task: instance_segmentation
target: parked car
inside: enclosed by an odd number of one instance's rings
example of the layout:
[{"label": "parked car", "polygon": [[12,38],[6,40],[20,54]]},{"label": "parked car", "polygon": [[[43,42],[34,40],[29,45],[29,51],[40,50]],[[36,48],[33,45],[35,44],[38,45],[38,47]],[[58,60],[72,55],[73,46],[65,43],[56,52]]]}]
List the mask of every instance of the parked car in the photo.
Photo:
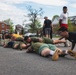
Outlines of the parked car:
[{"label": "parked car", "polygon": [[36,33],[27,33],[23,35],[26,36],[32,37],[36,36]]}]

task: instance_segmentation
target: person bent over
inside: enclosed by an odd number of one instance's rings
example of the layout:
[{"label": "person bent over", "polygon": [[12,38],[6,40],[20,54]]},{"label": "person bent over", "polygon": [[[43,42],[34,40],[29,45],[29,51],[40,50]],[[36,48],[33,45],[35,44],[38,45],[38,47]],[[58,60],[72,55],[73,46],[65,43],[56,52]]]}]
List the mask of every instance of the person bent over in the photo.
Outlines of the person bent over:
[{"label": "person bent over", "polygon": [[60,55],[64,54],[68,54],[73,57],[76,58],[76,52],[69,50],[62,51],[61,49],[56,47],[55,45],[42,43],[38,42],[37,43],[33,43],[27,50],[26,52],[29,53],[30,52],[34,52],[40,55],[45,57],[51,55],[52,55],[52,60],[54,61],[58,60],[59,56]]}]

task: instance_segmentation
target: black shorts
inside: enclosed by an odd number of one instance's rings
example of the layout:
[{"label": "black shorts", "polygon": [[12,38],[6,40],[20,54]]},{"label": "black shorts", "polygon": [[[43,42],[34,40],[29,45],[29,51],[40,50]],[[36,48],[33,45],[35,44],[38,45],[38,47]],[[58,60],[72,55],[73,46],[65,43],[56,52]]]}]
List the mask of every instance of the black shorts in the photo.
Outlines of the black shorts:
[{"label": "black shorts", "polygon": [[8,48],[13,48],[14,42],[12,41],[10,42],[8,42],[7,45]]},{"label": "black shorts", "polygon": [[45,36],[46,34],[50,35],[51,31],[51,28],[45,28]]}]

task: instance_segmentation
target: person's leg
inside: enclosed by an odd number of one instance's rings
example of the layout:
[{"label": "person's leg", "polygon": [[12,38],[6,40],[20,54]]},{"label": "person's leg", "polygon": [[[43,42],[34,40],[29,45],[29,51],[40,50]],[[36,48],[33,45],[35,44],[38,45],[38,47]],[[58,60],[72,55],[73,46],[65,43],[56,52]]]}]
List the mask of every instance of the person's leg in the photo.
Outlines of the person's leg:
[{"label": "person's leg", "polygon": [[[76,52],[71,50],[64,51],[59,48],[55,47],[56,48],[52,48],[55,46],[52,47],[52,45],[50,50],[48,47],[46,47],[41,50],[40,49],[40,54],[45,57],[45,56],[52,55],[52,60],[54,61],[58,60],[59,56],[60,55],[64,54],[68,54],[73,57],[76,58]],[[55,49],[55,50],[54,51],[54,49]]]},{"label": "person's leg", "polygon": [[45,57],[46,56],[50,55],[50,49],[48,48],[44,48],[41,53],[41,55]]},{"label": "person's leg", "polygon": [[71,50],[61,50],[60,48],[60,52],[59,56],[62,56],[69,55],[75,58],[76,58],[76,52]]},{"label": "person's leg", "polygon": [[27,45],[22,42],[18,42],[16,41],[13,47],[14,49],[18,49],[23,50],[21,49],[26,49]]},{"label": "person's leg", "polygon": [[76,52],[71,50],[68,50],[68,54],[73,57],[76,58]]},{"label": "person's leg", "polygon": [[14,49],[19,49],[19,41],[14,41],[13,48]]},{"label": "person's leg", "polygon": [[[51,28],[48,28],[48,38],[50,38],[50,35],[52,37],[51,30]],[[51,38],[51,39],[52,39],[52,38]]]},{"label": "person's leg", "polygon": [[59,59],[59,55],[61,55],[62,51],[61,49],[57,48],[55,51],[54,55],[53,53],[52,59],[53,61],[57,61]]},{"label": "person's leg", "polygon": [[23,43],[19,42],[16,41],[13,46],[14,49],[20,49],[21,50],[27,46]]},{"label": "person's leg", "polygon": [[8,43],[3,46],[5,47],[12,48],[14,43],[14,42],[11,41],[9,42]]},{"label": "person's leg", "polygon": [[[41,54],[43,56],[53,55],[55,52],[56,47],[55,49],[56,46],[55,45],[49,44],[44,44],[40,46],[39,50],[39,54]],[[55,46],[54,48],[51,46]],[[51,55],[51,53],[52,53],[52,54]]]},{"label": "person's leg", "polygon": [[5,49],[8,45],[9,44],[4,44],[3,46]]},{"label": "person's leg", "polygon": [[14,44],[13,47],[13,49],[18,49],[18,44]]},{"label": "person's leg", "polygon": [[52,57],[52,60],[56,60],[54,61],[58,60],[59,56],[62,52],[62,50],[61,49],[56,47],[56,46],[52,44],[48,44],[50,51],[51,49],[53,53],[53,50],[55,52]]},{"label": "person's leg", "polygon": [[52,40],[52,29],[50,33],[50,37]]},{"label": "person's leg", "polygon": [[61,54],[62,55],[63,54],[67,54],[75,58],[76,58],[76,52],[71,50],[63,50]]},{"label": "person's leg", "polygon": [[49,38],[48,31],[47,27],[46,29],[45,27],[45,37]]},{"label": "person's leg", "polygon": [[22,48],[22,49],[26,49],[27,45],[23,43],[20,45]]},{"label": "person's leg", "polygon": [[50,55],[52,55],[52,60],[54,61],[58,60],[59,56],[59,55],[61,52],[60,51],[62,50],[58,49],[55,51],[50,50],[49,48],[46,48],[42,50],[41,55],[45,57],[45,56]]}]

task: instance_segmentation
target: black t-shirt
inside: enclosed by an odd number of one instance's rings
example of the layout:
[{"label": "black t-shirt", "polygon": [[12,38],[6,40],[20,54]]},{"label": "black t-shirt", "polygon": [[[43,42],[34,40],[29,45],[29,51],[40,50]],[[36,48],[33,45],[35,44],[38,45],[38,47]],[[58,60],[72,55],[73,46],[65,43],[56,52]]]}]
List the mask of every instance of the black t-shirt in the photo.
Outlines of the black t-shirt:
[{"label": "black t-shirt", "polygon": [[51,28],[51,22],[52,24],[51,20],[47,19],[49,20],[45,20],[44,23],[45,24],[44,28]]},{"label": "black t-shirt", "polygon": [[71,50],[73,50],[75,46],[76,42],[76,32],[69,32],[69,37],[67,38],[71,43],[72,41],[72,45]]},{"label": "black t-shirt", "polygon": [[69,32],[69,37],[67,39],[73,43],[76,43],[76,32]]}]

